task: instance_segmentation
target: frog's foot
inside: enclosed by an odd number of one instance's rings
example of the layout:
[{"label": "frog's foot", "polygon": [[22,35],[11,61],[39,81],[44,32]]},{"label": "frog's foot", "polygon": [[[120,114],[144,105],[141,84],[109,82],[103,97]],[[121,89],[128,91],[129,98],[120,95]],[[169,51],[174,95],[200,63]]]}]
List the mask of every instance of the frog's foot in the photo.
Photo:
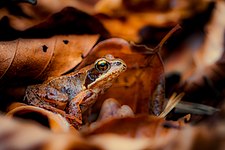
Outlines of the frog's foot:
[{"label": "frog's foot", "polygon": [[80,124],[82,124],[82,120],[79,119],[73,115],[69,114],[65,114],[64,118],[65,117],[71,124],[75,124],[73,123],[76,122]]},{"label": "frog's foot", "polygon": [[77,119],[81,121],[82,124],[82,113],[88,109],[92,103],[96,98],[96,94],[90,90],[86,90],[81,92],[73,99],[72,99],[68,105],[68,106],[66,110],[67,114],[70,114],[71,116],[75,116]]}]

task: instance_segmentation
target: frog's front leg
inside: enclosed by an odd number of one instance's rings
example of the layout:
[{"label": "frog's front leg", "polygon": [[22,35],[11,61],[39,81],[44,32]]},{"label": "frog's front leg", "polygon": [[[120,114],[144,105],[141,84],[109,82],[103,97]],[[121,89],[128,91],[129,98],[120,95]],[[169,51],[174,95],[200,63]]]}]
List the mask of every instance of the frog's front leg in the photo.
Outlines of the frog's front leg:
[{"label": "frog's front leg", "polygon": [[[95,93],[91,90],[86,90],[81,92],[77,95],[70,101],[66,110],[67,114],[71,115],[70,116],[74,115],[78,120],[79,118],[79,123],[82,124],[82,113],[86,111],[88,108],[92,106],[95,101],[97,97],[97,94]],[[70,122],[73,123],[72,119]]]}]

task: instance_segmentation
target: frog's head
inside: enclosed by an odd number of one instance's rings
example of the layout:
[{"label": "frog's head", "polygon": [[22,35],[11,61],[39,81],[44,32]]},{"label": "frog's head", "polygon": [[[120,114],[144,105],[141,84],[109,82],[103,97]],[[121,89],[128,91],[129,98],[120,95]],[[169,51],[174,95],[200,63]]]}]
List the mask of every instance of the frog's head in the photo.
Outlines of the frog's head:
[{"label": "frog's head", "polygon": [[104,57],[97,60],[95,62],[92,66],[87,72],[87,75],[85,81],[85,85],[87,89],[92,89],[96,91],[96,92],[100,92],[103,91],[111,86],[113,81],[114,80],[123,72],[126,70],[126,65],[124,61],[120,59],[116,58],[109,54]]}]

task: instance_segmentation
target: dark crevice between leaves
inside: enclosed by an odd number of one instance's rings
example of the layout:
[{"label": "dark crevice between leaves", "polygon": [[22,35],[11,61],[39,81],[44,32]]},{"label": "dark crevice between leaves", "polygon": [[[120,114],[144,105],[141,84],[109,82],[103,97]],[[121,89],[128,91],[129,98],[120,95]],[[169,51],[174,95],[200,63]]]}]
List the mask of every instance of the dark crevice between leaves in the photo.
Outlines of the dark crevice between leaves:
[{"label": "dark crevice between leaves", "polygon": [[19,31],[10,26],[9,22],[9,18],[5,16],[5,17],[1,18],[0,23],[0,40],[4,41],[7,40],[13,40],[19,38],[47,38],[51,37],[55,35],[61,35],[76,34],[80,35],[85,34],[98,34],[102,37],[99,38],[102,40],[110,37],[109,33],[98,19],[86,13],[72,7],[66,7],[61,11],[59,12],[54,14],[48,18],[43,22],[28,29],[24,31]]},{"label": "dark crevice between leaves", "polygon": [[163,46],[167,41],[174,33],[180,29],[181,29],[181,26],[178,24],[175,26],[167,32],[167,33],[155,47],[156,48],[150,48],[146,45],[139,44],[139,45],[132,42],[130,42],[131,47],[135,50],[142,53],[147,54],[154,54],[158,52],[161,52]]},{"label": "dark crevice between leaves", "polygon": [[37,4],[37,0],[0,0],[0,8],[5,7],[11,7],[13,5],[20,3],[27,3],[32,5],[36,5]]},{"label": "dark crevice between leaves", "polygon": [[122,0],[122,3],[124,7],[130,11],[137,12],[153,11],[154,12],[166,12],[170,10],[172,6],[170,3],[172,2],[170,1],[163,1],[163,3],[159,1],[150,0],[146,0],[132,1]]},{"label": "dark crevice between leaves", "polygon": [[26,112],[22,111],[22,113],[18,113],[14,114],[14,117],[16,117],[28,120],[34,121],[48,128],[50,128],[49,121],[47,117],[46,116],[36,112],[31,112],[33,111],[29,112]]},{"label": "dark crevice between leaves", "polygon": [[172,95],[174,91],[179,84],[181,79],[181,77],[180,73],[176,72],[174,72],[170,74],[166,74],[165,79],[166,83],[165,81],[165,95],[166,97],[170,97],[170,95]]},{"label": "dark crevice between leaves", "polygon": [[18,16],[21,17],[21,16],[27,18],[31,19],[32,17],[27,14],[22,10],[24,9],[22,9],[16,5],[15,4],[11,4],[8,8],[9,13],[12,15]]},{"label": "dark crevice between leaves", "polygon": [[21,32],[17,30],[16,30],[9,25],[9,18],[5,16],[6,17],[2,17],[0,21],[0,36],[1,34],[0,39],[2,41],[6,41],[15,39],[21,36]]}]

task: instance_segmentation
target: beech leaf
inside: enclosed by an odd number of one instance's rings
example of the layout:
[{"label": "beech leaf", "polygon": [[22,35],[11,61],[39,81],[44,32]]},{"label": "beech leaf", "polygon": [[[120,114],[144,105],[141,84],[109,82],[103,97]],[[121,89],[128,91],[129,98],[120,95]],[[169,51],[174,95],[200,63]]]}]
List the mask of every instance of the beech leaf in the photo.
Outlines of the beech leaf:
[{"label": "beech leaf", "polygon": [[3,81],[8,81],[22,79],[24,80],[35,79],[45,80],[46,78],[54,76],[58,76],[70,70],[80,63],[82,60],[83,55],[87,55],[89,51],[97,41],[99,37],[98,35],[70,35],[66,36],[56,36],[46,39],[21,39],[10,41],[0,42],[1,47],[0,51],[1,55],[0,60],[1,63],[0,76]]},{"label": "beech leaf", "polygon": [[[135,113],[151,113],[157,115],[161,113],[163,107],[164,95],[164,73],[163,64],[160,55],[156,52],[152,51],[152,54],[145,54],[141,53],[146,51],[146,47],[142,47],[142,52],[137,50],[140,50],[140,48],[122,39],[118,38],[110,38],[112,39],[105,40],[96,45],[86,58],[82,62],[77,68],[81,68],[84,66],[93,62],[98,58],[103,56],[107,54],[111,54],[116,57],[123,59],[127,65],[127,69],[118,79],[112,86],[97,102],[95,108],[99,109],[103,101],[108,98],[114,98],[118,100],[121,105],[126,105],[130,106]],[[139,91],[141,88],[142,92]]]}]

